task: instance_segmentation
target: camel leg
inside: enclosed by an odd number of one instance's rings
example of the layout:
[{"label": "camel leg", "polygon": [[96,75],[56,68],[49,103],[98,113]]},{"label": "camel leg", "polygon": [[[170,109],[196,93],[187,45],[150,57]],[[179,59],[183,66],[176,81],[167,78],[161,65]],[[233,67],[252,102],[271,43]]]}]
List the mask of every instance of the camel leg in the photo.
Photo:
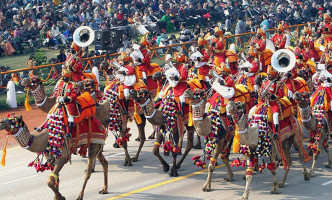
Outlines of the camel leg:
[{"label": "camel leg", "polygon": [[[294,137],[293,142],[294,147],[297,152],[299,153],[299,157],[300,157],[303,169],[304,180],[307,181],[311,180],[310,179],[310,175],[311,176],[307,169],[306,165],[305,164],[305,160],[304,155],[300,147],[300,145],[297,140],[296,137]],[[280,188],[280,185],[279,186]]]},{"label": "camel leg", "polygon": [[159,147],[160,147],[163,140],[163,135],[159,132],[157,132],[157,136],[156,141],[154,144],[152,152],[159,160],[161,164],[163,167],[164,174],[165,172],[166,174],[169,170],[169,166],[166,162],[161,156],[159,152]]},{"label": "camel leg", "polygon": [[227,171],[227,175],[225,179],[224,180],[228,182],[232,182],[233,180],[233,173],[231,168],[229,164],[230,160],[229,162],[229,153],[223,157],[222,160],[225,166]]},{"label": "camel leg", "polygon": [[285,170],[284,175],[282,181],[278,184],[279,188],[283,188],[285,184],[285,182],[287,178],[291,165],[290,152],[291,143],[290,139],[287,139],[282,142],[282,147],[284,151],[286,159],[286,160],[289,166],[289,168]]},{"label": "camel leg", "polygon": [[101,150],[102,145],[98,144],[90,144],[89,149],[88,155],[88,159],[87,170],[85,174],[85,178],[81,192],[80,192],[78,197],[77,200],[83,200],[84,191],[86,186],[87,182],[89,179],[90,178],[93,166],[93,163],[96,157],[99,153]]},{"label": "camel leg", "polygon": [[210,158],[210,162],[208,168],[208,175],[206,181],[203,186],[202,189],[204,192],[209,192],[211,190],[211,186],[212,174],[215,169],[215,166],[217,162],[218,157],[221,151],[224,144],[224,139],[222,139],[222,142],[220,139],[216,145],[215,151],[213,156]]},{"label": "camel leg", "polygon": [[[177,143],[180,150],[181,151],[177,154],[181,155],[182,153],[183,141],[185,133],[189,131],[184,131],[182,135],[178,136],[181,138],[179,138],[179,142]],[[189,140],[189,134],[188,132],[187,140]],[[189,144],[189,141],[188,142]]]},{"label": "camel leg", "polygon": [[328,164],[324,166],[327,168],[332,168],[332,162],[331,155],[329,151],[329,149],[328,138],[324,140],[328,140],[322,144],[324,145],[322,145],[324,149],[327,154],[328,158]]},{"label": "camel leg", "polygon": [[312,166],[310,171],[311,177],[314,177],[315,168],[317,159],[318,159],[319,155],[319,153],[314,153],[313,156],[313,161]]},{"label": "camel leg", "polygon": [[100,151],[97,156],[98,159],[101,164],[103,169],[104,179],[104,185],[102,190],[98,192],[100,193],[98,194],[108,194],[108,163],[103,154],[102,151]]},{"label": "camel leg", "polygon": [[[177,157],[178,153],[177,152],[173,152],[172,150],[173,164],[171,171],[169,175],[172,177],[176,177],[178,176],[177,169]],[[174,144],[178,144],[179,142],[179,134],[177,130],[173,135]]]},{"label": "camel leg", "polygon": [[132,166],[132,164],[128,150],[127,141],[123,141],[122,146],[124,148],[125,154],[125,162],[122,164],[125,166]]},{"label": "camel leg", "polygon": [[196,133],[197,139],[195,146],[192,148],[197,149],[202,149],[200,136],[197,134]]},{"label": "camel leg", "polygon": [[132,162],[136,162],[137,161],[142,148],[146,140],[145,133],[145,131],[146,119],[144,115],[141,115],[142,123],[138,125],[137,123],[137,125],[139,133],[139,140],[140,142],[138,150],[136,154],[132,159]]},{"label": "camel leg", "polygon": [[65,147],[61,156],[56,162],[53,172],[50,174],[49,179],[47,184],[53,191],[55,195],[54,200],[65,200],[65,197],[61,195],[61,194],[59,191],[59,173],[65,164],[67,163],[68,159],[67,149]]},{"label": "camel leg", "polygon": [[245,156],[246,162],[248,167],[246,171],[246,183],[245,190],[241,198],[241,200],[248,200],[249,194],[249,190],[250,184],[252,180],[253,171],[254,171],[250,166],[250,156]]},{"label": "camel leg", "polygon": [[157,131],[157,129],[158,127],[154,125],[153,124],[153,129],[154,129],[152,133],[148,138],[149,139],[155,139],[155,135]]},{"label": "camel leg", "polygon": [[194,127],[188,127],[187,125],[187,146],[185,151],[181,159],[180,160],[177,164],[177,166],[178,170],[181,166],[181,165],[188,154],[192,148],[193,146],[194,129]]}]

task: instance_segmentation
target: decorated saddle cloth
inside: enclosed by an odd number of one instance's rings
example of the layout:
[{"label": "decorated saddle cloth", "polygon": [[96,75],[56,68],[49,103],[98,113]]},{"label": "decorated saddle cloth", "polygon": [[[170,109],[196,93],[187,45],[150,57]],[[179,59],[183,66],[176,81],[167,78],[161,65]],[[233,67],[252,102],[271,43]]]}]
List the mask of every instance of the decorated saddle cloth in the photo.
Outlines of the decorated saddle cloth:
[{"label": "decorated saddle cloth", "polygon": [[[155,73],[157,72],[161,72],[162,70],[159,65],[155,63],[151,63],[149,68],[147,70],[147,77],[151,76]],[[142,72],[140,67],[136,67],[136,74],[137,78],[142,79],[143,77]]]},{"label": "decorated saddle cloth", "polygon": [[[78,117],[74,117],[74,123],[78,123],[84,119],[90,117],[94,116],[96,112],[96,106],[93,99],[90,94],[89,92],[85,92],[76,98],[76,106],[79,112],[79,116]],[[57,103],[53,106],[53,108],[49,111],[49,115],[52,115],[57,112],[58,109],[63,108],[67,109],[65,104],[63,106]],[[67,125],[67,116],[64,116],[65,122]],[[65,112],[62,113],[65,115]]]},{"label": "decorated saddle cloth", "polygon": [[[279,115],[279,122],[287,118],[293,114],[294,114],[292,103],[290,101],[287,97],[283,97],[277,101],[277,104],[279,108],[280,109],[277,109],[281,111]],[[261,102],[250,112],[250,116],[248,117],[252,117],[253,114],[258,114],[262,106],[265,105],[265,104]],[[270,106],[268,106],[268,113],[267,111],[268,123],[273,122],[273,114],[272,110]]]},{"label": "decorated saddle cloth", "polygon": [[318,105],[322,106],[319,108],[325,111],[325,112],[329,111],[331,107],[330,103],[332,95],[332,91],[330,87],[323,87],[321,86],[315,91],[310,100],[310,104],[312,108],[316,105],[320,104]]}]

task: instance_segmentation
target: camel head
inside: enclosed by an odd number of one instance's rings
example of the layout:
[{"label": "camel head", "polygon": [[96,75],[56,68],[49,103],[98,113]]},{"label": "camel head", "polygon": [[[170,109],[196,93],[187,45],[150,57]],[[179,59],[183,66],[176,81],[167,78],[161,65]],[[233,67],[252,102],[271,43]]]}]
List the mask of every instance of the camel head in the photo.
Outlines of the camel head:
[{"label": "camel head", "polygon": [[193,90],[191,89],[187,89],[184,93],[183,95],[190,100],[192,104],[196,104],[200,102],[201,100],[205,98],[205,91],[201,89],[197,88]]},{"label": "camel head", "polygon": [[240,117],[241,117],[244,112],[245,114],[245,107],[244,103],[240,102],[234,102],[233,100],[229,102],[226,107],[227,110],[233,118],[233,119],[238,121]]},{"label": "camel head", "polygon": [[39,76],[35,76],[31,77],[22,79],[20,84],[25,87],[25,88],[30,90],[34,90],[41,85],[42,85],[42,82]]},{"label": "camel head", "polygon": [[0,132],[1,130],[5,130],[9,133],[13,135],[14,134],[18,132],[19,128],[23,127],[24,126],[24,122],[23,122],[21,114],[20,116],[15,116],[15,114],[8,114],[7,118],[3,118],[0,122]]},{"label": "camel head", "polygon": [[260,74],[256,76],[255,81],[255,82],[258,87],[262,87],[261,86],[263,82],[263,80],[267,77],[264,75],[260,75]]},{"label": "camel head", "polygon": [[131,89],[129,93],[130,93],[130,98],[132,98],[140,104],[146,103],[147,99],[151,99],[151,96],[152,94],[149,90],[142,88],[138,90],[132,89]]},{"label": "camel head", "polygon": [[300,93],[301,92],[296,92],[293,97],[293,98],[300,108],[304,108],[303,109],[308,107],[310,104],[310,94],[306,92]]},{"label": "camel head", "polygon": [[310,77],[311,79],[309,72],[307,70],[301,69],[297,71],[297,75],[307,81]]},{"label": "camel head", "polygon": [[86,92],[87,92],[91,93],[95,91],[96,87],[94,79],[87,79],[89,78],[85,79],[81,82],[79,82],[79,85],[78,85],[81,91]]},{"label": "camel head", "polygon": [[159,71],[157,72],[155,72],[152,76],[153,80],[156,80],[154,81],[159,82],[163,84],[166,80],[165,74],[163,72]]}]

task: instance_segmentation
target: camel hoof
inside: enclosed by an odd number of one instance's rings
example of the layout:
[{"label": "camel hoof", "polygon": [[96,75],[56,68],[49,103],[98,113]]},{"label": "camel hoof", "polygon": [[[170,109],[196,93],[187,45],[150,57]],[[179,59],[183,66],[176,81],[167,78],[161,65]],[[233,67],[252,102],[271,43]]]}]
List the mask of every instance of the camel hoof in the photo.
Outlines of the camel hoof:
[{"label": "camel hoof", "polygon": [[132,162],[137,162],[138,160],[138,158],[136,157],[134,157],[132,158],[131,159]]},{"label": "camel hoof", "polygon": [[171,177],[178,177],[178,175],[177,171],[176,166],[173,166],[169,175]]},{"label": "camel hoof", "polygon": [[108,194],[108,190],[106,189],[102,189],[100,192],[99,190],[99,194]]},{"label": "camel hoof", "polygon": [[119,144],[115,143],[113,145],[114,148],[120,148]]},{"label": "camel hoof", "polygon": [[211,189],[210,185],[207,184],[203,186],[202,191],[205,192],[209,192]]},{"label": "camel hoof", "polygon": [[202,149],[201,145],[197,144],[194,146],[192,147],[195,149]]},{"label": "camel hoof", "polygon": [[274,194],[280,194],[278,190],[276,189],[274,189],[269,193]]},{"label": "camel hoof", "polygon": [[83,198],[84,197],[80,196],[75,200],[83,200]]},{"label": "camel hoof", "polygon": [[152,135],[147,138],[149,139],[155,139],[155,136]]},{"label": "camel hoof", "polygon": [[248,197],[244,196],[243,196],[238,200],[248,200]]},{"label": "camel hoof", "polygon": [[286,184],[282,183],[277,184],[279,185],[279,188],[284,188],[286,186],[284,185]]},{"label": "camel hoof", "polygon": [[325,165],[326,168],[332,168],[332,165]]},{"label": "camel hoof", "polygon": [[169,166],[166,162],[164,165],[163,163],[163,169],[164,173],[167,173],[169,170]]},{"label": "camel hoof", "polygon": [[139,142],[140,140],[140,138],[136,138],[135,141]]},{"label": "camel hoof", "polygon": [[233,178],[226,177],[225,179],[224,177],[224,181],[228,182],[232,182],[233,180]]},{"label": "camel hoof", "polygon": [[127,167],[132,166],[131,159],[128,159],[127,161],[127,158],[123,164],[123,166],[129,166]]}]

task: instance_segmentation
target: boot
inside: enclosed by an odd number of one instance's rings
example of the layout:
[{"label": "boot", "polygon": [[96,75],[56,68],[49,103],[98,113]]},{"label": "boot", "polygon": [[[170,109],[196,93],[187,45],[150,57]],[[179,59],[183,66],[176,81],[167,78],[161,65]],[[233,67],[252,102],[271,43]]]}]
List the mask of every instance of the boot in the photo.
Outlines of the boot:
[{"label": "boot", "polygon": [[74,124],[74,122],[68,122],[68,131],[65,137],[68,139],[71,139],[72,137],[72,132]]},{"label": "boot", "polygon": [[181,109],[178,114],[180,114],[178,115],[182,117],[184,115],[185,103],[186,102],[181,102],[180,105],[180,109]]},{"label": "boot", "polygon": [[278,124],[274,124],[273,137],[274,140],[278,140],[278,129],[279,125]]},{"label": "boot", "polygon": [[228,131],[233,131],[234,129],[233,124],[233,120],[231,116],[232,115],[227,115],[228,120],[230,124],[228,128]]},{"label": "boot", "polygon": [[122,114],[127,115],[128,114],[129,100],[130,99],[125,99],[124,102],[125,110],[124,108],[124,113]]}]

